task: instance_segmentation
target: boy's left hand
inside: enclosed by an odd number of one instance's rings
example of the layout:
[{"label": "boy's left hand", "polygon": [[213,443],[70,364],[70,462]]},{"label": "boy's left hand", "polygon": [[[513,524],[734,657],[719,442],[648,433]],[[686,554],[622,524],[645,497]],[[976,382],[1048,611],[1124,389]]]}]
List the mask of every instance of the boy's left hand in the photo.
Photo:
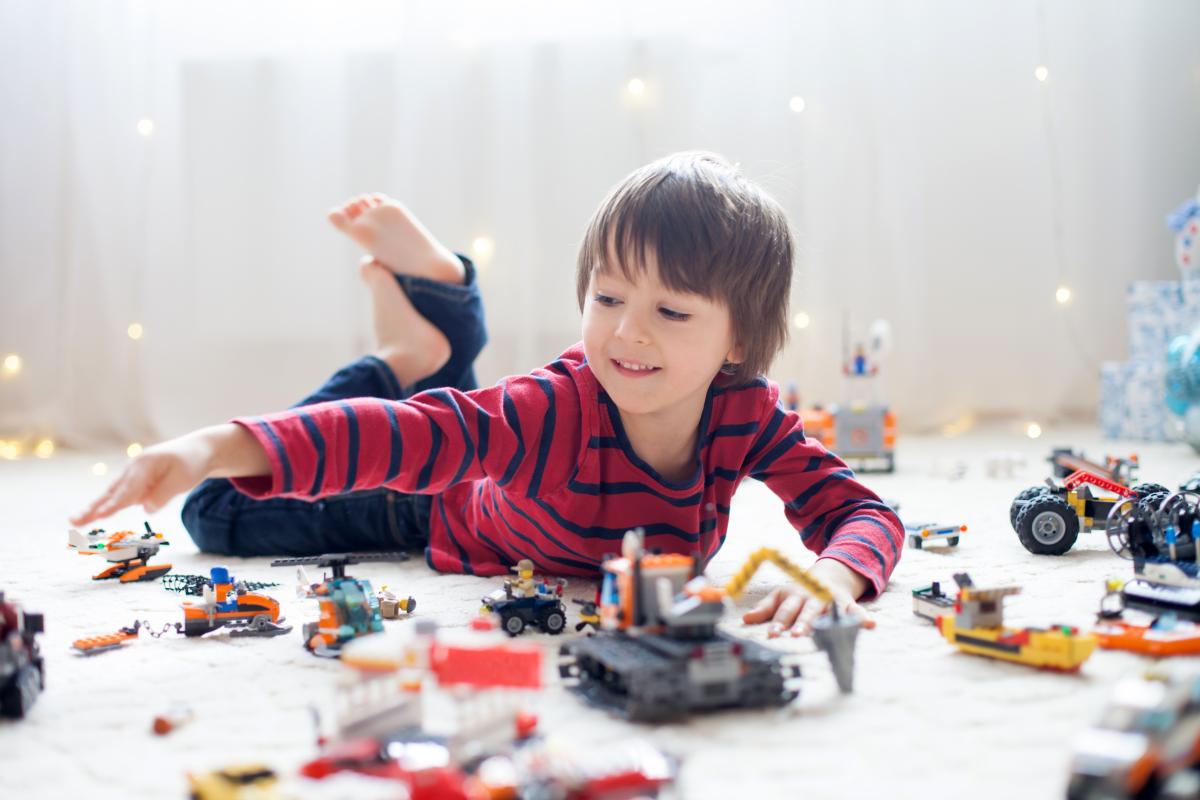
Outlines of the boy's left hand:
[{"label": "boy's left hand", "polygon": [[[828,611],[828,604],[818,601],[800,585],[790,584],[773,590],[742,618],[745,624],[756,624],[770,621],[768,637],[777,637],[790,629],[793,636],[807,635],[811,633],[813,620]],[[869,627],[873,626],[869,616],[856,601],[866,589],[868,584],[865,578],[837,561],[830,559],[820,559],[807,571],[826,586],[833,596],[839,611],[857,616]]]}]

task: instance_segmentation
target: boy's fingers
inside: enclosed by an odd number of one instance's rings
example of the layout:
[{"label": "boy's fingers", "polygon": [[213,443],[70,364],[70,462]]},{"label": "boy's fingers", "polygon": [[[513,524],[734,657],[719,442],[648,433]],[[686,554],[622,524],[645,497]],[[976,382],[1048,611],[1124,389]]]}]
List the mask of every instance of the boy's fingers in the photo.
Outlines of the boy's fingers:
[{"label": "boy's fingers", "polygon": [[792,627],[802,609],[813,604],[805,602],[809,598],[796,594],[788,594],[776,610],[767,634],[771,637],[780,635],[783,630]]},{"label": "boy's fingers", "polygon": [[781,589],[777,588],[770,592],[755,605],[754,608],[744,614],[743,618],[743,622],[747,624],[754,624],[764,622],[770,618],[778,606],[780,602]]}]

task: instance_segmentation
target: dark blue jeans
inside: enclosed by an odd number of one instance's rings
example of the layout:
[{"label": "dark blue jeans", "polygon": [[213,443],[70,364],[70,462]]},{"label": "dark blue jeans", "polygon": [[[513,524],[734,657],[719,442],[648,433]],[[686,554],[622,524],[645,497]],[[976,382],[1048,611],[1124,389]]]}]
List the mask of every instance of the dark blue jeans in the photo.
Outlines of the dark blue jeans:
[{"label": "dark blue jeans", "polygon": [[[189,494],[182,510],[183,524],[202,552],[239,556],[294,555],[423,548],[427,542],[431,496],[405,494],[381,488],[335,495],[313,502],[288,498],[255,500],[237,491],[228,479],[209,479]],[[408,387],[402,387],[389,366],[375,356],[366,356],[340,369],[316,391],[295,406],[356,397],[402,399],[427,389],[449,386],[467,391],[477,387],[472,363],[487,341],[484,313],[473,263],[461,256],[467,269],[465,284],[455,285],[402,275],[396,277],[416,309],[448,338],[452,351],[449,361],[436,373]]]}]

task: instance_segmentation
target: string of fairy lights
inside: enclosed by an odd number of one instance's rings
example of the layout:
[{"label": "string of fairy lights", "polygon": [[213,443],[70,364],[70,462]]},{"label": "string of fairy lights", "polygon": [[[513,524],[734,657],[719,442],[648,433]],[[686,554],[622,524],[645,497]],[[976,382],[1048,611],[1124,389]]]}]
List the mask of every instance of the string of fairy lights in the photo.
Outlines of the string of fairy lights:
[{"label": "string of fairy lights", "polygon": [[[26,435],[15,438],[0,438],[0,460],[19,460],[30,456],[41,459],[53,458],[57,450],[57,444],[53,435],[39,437]],[[7,353],[0,362],[0,382],[20,381],[34,365],[28,365],[20,353]],[[484,268],[495,257],[496,243],[490,235],[481,234],[472,239],[470,250],[478,266]],[[1055,301],[1061,308],[1069,305],[1072,299],[1072,290],[1065,280],[1062,254],[1058,251],[1059,226],[1056,220],[1056,257],[1059,279],[1054,294]],[[635,106],[645,101],[651,88],[645,77],[631,76],[624,82],[623,91],[628,101]],[[144,342],[147,332],[141,321],[127,322],[125,336],[134,344]],[[791,319],[792,325],[798,332],[804,332],[813,325],[814,319],[807,310],[796,310]],[[140,118],[133,127],[137,135],[147,139],[155,135],[156,125],[152,118]],[[954,436],[964,432],[973,425],[973,419],[964,418],[943,426],[943,435]],[[808,105],[804,96],[794,95],[787,98],[787,108],[793,115],[803,114]],[[1039,63],[1033,70],[1033,78],[1042,85],[1048,84],[1050,77],[1049,67]],[[1024,433],[1030,438],[1039,438],[1042,433],[1042,426],[1036,421],[1029,421],[1024,424]],[[142,452],[143,446],[139,441],[128,442],[125,450],[127,457],[132,458]],[[109,466],[103,462],[97,462],[91,466],[92,473],[99,476],[107,474]],[[1055,159],[1053,151],[1050,158]]]}]

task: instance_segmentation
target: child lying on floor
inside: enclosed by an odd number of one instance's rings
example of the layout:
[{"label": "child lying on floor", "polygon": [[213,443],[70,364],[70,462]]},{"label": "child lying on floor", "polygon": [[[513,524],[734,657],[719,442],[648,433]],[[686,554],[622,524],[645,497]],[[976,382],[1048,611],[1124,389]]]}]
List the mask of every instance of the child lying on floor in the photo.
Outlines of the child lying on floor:
[{"label": "child lying on floor", "polygon": [[[197,487],[184,505],[184,523],[202,551],[241,556],[423,547],[432,569],[481,575],[504,575],[522,558],[551,574],[593,576],[628,528],[644,527],[646,547],[697,555],[705,564],[724,543],[732,495],[743,477],[758,478],[783,499],[787,518],[819,558],[811,569],[846,610],[883,590],[900,554],[904,531],[898,519],[838,458],[805,437],[799,416],[780,405],[778,387],[762,375],[785,341],[793,247],[785,216],[778,204],[721,158],[706,153],[680,153],[639,168],[614,188],[589,223],[577,262],[577,298],[582,314],[582,341],[542,368],[478,390],[471,364],[487,339],[473,264],[447,250],[402,205],[380,195],[362,196],[331,213],[331,221],[368,251],[361,269],[372,298],[378,349],[344,368],[292,410],[202,429],[151,447],[132,460],[109,488],[71,521],[81,526],[137,503],[153,513],[178,493]],[[805,632],[822,609],[799,586],[774,589],[744,620],[771,623],[771,632]]]}]

